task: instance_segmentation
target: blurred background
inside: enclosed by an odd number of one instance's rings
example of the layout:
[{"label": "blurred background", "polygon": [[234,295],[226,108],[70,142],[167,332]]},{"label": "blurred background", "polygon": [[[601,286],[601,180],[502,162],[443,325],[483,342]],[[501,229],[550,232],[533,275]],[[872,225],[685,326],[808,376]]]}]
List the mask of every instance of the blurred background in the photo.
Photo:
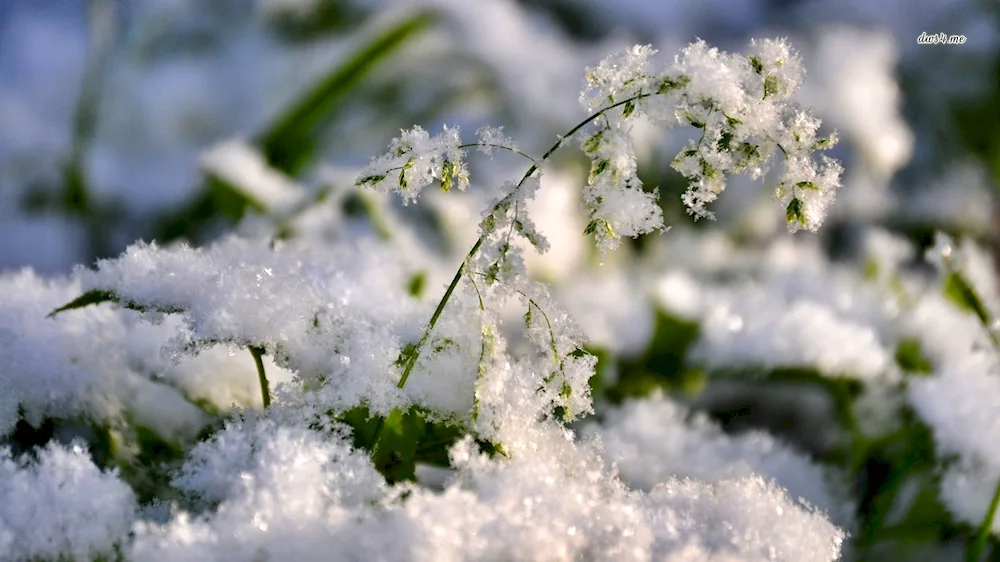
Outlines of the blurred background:
[{"label": "blurred background", "polygon": [[[443,123],[459,124],[469,133],[482,124],[500,125],[526,150],[539,152],[584,115],[577,102],[584,67],[631,43],[652,43],[665,59],[696,37],[727,50],[741,50],[753,36],[788,36],[804,56],[809,75],[800,98],[844,139],[836,153],[848,171],[831,220],[821,236],[830,252],[848,251],[857,224],[880,224],[925,243],[936,226],[991,242],[995,239],[994,196],[1000,173],[1000,4],[989,0],[847,1],[774,0],[675,2],[644,0],[405,0],[5,0],[0,3],[0,271],[28,267],[51,274],[117,254],[135,239],[207,241],[269,204],[268,195],[231,177],[231,169],[278,182],[288,197],[322,198],[333,189],[348,189],[350,176],[402,128],[417,123],[434,132]],[[641,132],[645,183],[660,188],[669,223],[676,229],[715,229],[748,243],[781,234],[781,217],[767,206],[771,192],[758,182],[736,181],[718,206],[719,222],[694,224],[683,216],[678,197],[685,186],[668,165],[686,134],[656,135]],[[963,45],[920,45],[921,32],[965,35]],[[584,177],[578,160],[560,163],[571,177]],[[477,171],[480,185],[498,178],[487,164]]]}]

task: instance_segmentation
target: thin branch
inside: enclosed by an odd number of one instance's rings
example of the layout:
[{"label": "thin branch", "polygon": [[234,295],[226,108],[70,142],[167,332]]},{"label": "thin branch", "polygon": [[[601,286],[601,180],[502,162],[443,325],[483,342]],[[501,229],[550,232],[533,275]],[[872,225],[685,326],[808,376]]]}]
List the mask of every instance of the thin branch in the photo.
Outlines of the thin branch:
[{"label": "thin branch", "polygon": [[474,142],[476,143],[468,143],[459,145],[458,149],[464,149],[476,147],[486,147],[502,149],[521,156],[537,163],[537,159],[521,151],[514,147],[495,143]]},{"label": "thin branch", "polygon": [[271,400],[268,381],[262,359],[265,351],[264,348],[257,346],[249,346],[249,350],[254,359],[259,380],[263,406],[265,408],[269,407]]},{"label": "thin branch", "polygon": [[[404,387],[419,357],[420,353],[462,277],[466,266],[476,254],[492,231],[482,233],[463,261],[437,306],[419,341],[407,357],[404,365],[403,372],[397,385],[398,389]],[[557,150],[561,147],[564,141],[606,112],[618,107],[655,94],[643,93],[618,102],[604,108],[583,120],[558,139],[545,153],[540,160],[533,163],[521,178],[516,187],[493,207],[494,211],[504,205],[509,204],[509,200],[516,195],[522,185],[538,170],[541,163],[545,161]]]}]

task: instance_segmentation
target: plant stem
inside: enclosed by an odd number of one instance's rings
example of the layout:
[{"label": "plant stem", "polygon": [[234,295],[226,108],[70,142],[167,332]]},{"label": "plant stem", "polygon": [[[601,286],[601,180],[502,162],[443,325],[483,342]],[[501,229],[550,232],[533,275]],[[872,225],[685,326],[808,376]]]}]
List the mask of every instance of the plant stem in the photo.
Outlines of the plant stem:
[{"label": "plant stem", "polygon": [[[425,345],[458,284],[465,273],[466,266],[475,256],[493,230],[487,230],[482,233],[464,259],[439,302],[419,341],[408,353],[403,364],[403,371],[397,384],[400,389],[404,387],[418,360],[422,349]],[[520,188],[556,150],[560,148],[565,140],[608,111],[626,104],[655,94],[642,93],[608,106],[589,116],[560,137],[544,154],[538,161],[528,155],[505,146],[493,145],[494,147],[504,149],[524,156],[532,160],[532,164],[512,191],[494,205],[493,211],[506,204],[516,195]],[[373,455],[378,449],[384,429],[384,419],[380,418],[376,428],[372,451]],[[471,143],[462,147],[480,146],[480,143]],[[262,379],[262,389],[266,384],[266,379]],[[474,411],[476,411],[478,404],[474,404]]]},{"label": "plant stem", "polygon": [[264,353],[264,348],[257,346],[249,346],[249,350],[254,359],[259,380],[263,406],[265,408],[269,407],[271,400],[268,381],[266,375],[264,366],[262,360]]},{"label": "plant stem", "polygon": [[979,562],[984,550],[992,528],[998,506],[1000,506],[1000,482],[998,482],[988,509],[981,524],[971,550],[968,557],[968,562]]},{"label": "plant stem", "polygon": [[[417,362],[421,351],[429,337],[462,277],[467,263],[474,257],[492,231],[487,231],[482,233],[463,261],[438,304],[419,341],[407,356],[403,366],[403,372],[397,385],[400,390],[404,387]],[[565,140],[608,111],[618,107],[655,94],[641,93],[608,106],[594,113],[579,123],[559,138],[544,154],[540,160],[534,162],[521,178],[515,188],[493,207],[494,210],[507,203],[518,191],[521,186],[538,170],[541,163],[547,160],[554,152],[560,148]]]},{"label": "plant stem", "polygon": [[429,338],[432,331],[439,319],[444,309],[461,278],[464,272],[466,263],[474,256],[485,241],[485,232],[469,252],[457,271],[441,300],[439,302],[421,338],[407,358],[405,363],[403,372],[399,381],[396,386],[402,390],[414,367],[419,356],[420,350]]},{"label": "plant stem", "polygon": [[475,143],[468,143],[457,146],[459,149],[463,149],[481,147],[486,147],[502,149],[524,157],[534,162],[538,162],[535,158],[513,147],[495,143],[489,143],[477,142]]}]

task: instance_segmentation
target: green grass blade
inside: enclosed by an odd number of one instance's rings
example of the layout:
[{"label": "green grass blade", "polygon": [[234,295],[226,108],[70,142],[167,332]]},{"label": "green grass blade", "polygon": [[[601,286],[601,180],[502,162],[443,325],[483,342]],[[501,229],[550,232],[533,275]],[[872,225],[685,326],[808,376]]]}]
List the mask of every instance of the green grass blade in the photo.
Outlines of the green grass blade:
[{"label": "green grass blade", "polygon": [[434,20],[430,13],[421,12],[399,22],[363,44],[319,81],[259,136],[257,142],[270,165],[282,171],[293,175],[302,170],[310,161],[322,132],[334,121],[341,110],[343,99],[380,65],[422,31]]},{"label": "green grass blade", "polygon": [[66,311],[78,309],[107,302],[119,303],[119,297],[112,292],[98,289],[93,289],[86,292],[70,302],[62,306],[57,308],[48,314],[47,317],[51,318],[60,313]]}]

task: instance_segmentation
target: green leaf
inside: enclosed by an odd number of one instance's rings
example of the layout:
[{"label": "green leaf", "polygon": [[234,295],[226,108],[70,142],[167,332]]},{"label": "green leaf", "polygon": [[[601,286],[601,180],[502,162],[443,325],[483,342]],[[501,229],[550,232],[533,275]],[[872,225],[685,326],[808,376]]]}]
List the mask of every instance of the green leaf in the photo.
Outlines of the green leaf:
[{"label": "green leaf", "polygon": [[399,175],[399,185],[402,189],[406,189],[408,185],[405,174],[408,170],[412,169],[415,165],[415,160],[411,158],[403,165]]},{"label": "green leaf", "polygon": [[455,174],[455,167],[453,163],[448,160],[445,160],[442,165],[441,188],[443,192],[450,192]]},{"label": "green leaf", "polygon": [[623,117],[626,119],[632,115],[635,109],[635,104],[634,100],[629,100],[624,104],[623,109]]},{"label": "green leaf", "polygon": [[930,362],[923,354],[921,344],[919,340],[915,338],[903,338],[898,343],[895,356],[896,361],[900,368],[907,372],[917,374],[929,374],[933,371],[933,367]]},{"label": "green leaf", "polygon": [[47,318],[51,318],[60,313],[65,311],[83,308],[90,306],[107,302],[115,303],[125,308],[139,312],[153,311],[168,314],[173,314],[182,313],[183,309],[152,304],[142,304],[134,301],[121,299],[118,295],[110,291],[98,289],[94,289],[86,292],[72,301],[54,310],[47,315]]},{"label": "green leaf", "polygon": [[604,134],[604,130],[602,129],[587,139],[584,144],[584,151],[588,154],[592,154],[597,151],[600,145],[600,142]]},{"label": "green leaf", "polygon": [[607,171],[610,166],[610,161],[606,159],[601,159],[594,162],[592,166],[591,174],[592,178],[600,175]]},{"label": "green leaf", "polygon": [[804,227],[807,226],[807,219],[804,213],[804,209],[803,202],[798,198],[792,198],[786,208],[786,221],[789,223],[797,222]]},{"label": "green leaf", "polygon": [[366,406],[359,406],[340,414],[335,418],[353,429],[352,440],[355,447],[369,452],[374,465],[391,483],[415,479],[415,467],[418,462],[441,466],[449,466],[448,451],[465,433],[464,427],[445,421],[431,421],[425,411],[415,406],[406,410],[395,408],[387,418],[372,415]]},{"label": "green leaf", "polygon": [[65,311],[78,309],[107,302],[119,303],[119,297],[112,292],[98,289],[94,289],[86,292],[70,302],[62,306],[57,308],[48,314],[46,318],[51,318],[60,313]]},{"label": "green leaf", "polygon": [[493,231],[496,226],[496,218],[495,214],[491,214],[482,221],[481,227],[484,232],[488,233]]},{"label": "green leaf", "polygon": [[779,78],[775,75],[772,74],[765,77],[764,84],[764,99],[770,96],[778,93],[779,89]]},{"label": "green leaf", "polygon": [[701,172],[704,177],[709,178],[715,178],[718,174],[718,170],[709,164],[707,160],[701,158],[700,162],[701,166]]},{"label": "green leaf", "polygon": [[731,151],[731,144],[733,137],[732,133],[728,132],[723,132],[720,136],[719,140],[717,144],[717,148],[721,151]]},{"label": "green leaf", "polygon": [[212,174],[205,174],[202,185],[188,203],[174,212],[161,216],[153,230],[155,239],[161,242],[167,242],[180,238],[197,241],[207,234],[218,230],[220,224],[228,226],[237,223],[245,214],[248,208],[262,214],[267,209],[261,202],[250,196],[243,190]]},{"label": "green leaf", "polygon": [[496,282],[499,277],[500,270],[500,266],[499,261],[495,261],[488,266],[485,272],[486,273],[485,278],[487,285],[492,285]]},{"label": "green leaf", "polygon": [[758,146],[747,142],[744,142],[739,145],[738,151],[747,158],[747,160],[753,161],[760,159],[760,155]]},{"label": "green leaf", "polygon": [[834,144],[834,136],[829,136],[817,140],[813,145],[811,149],[812,151],[825,150],[831,148]]},{"label": "green leaf", "polygon": [[394,364],[401,367],[405,365],[410,361],[412,356],[416,353],[418,346],[414,343],[410,343],[405,346],[401,351]]},{"label": "green leaf", "polygon": [[595,234],[599,228],[603,230],[606,236],[614,238],[616,235],[614,230],[610,223],[605,219],[601,218],[595,218],[589,222],[584,231],[585,235]]},{"label": "green leaf", "polygon": [[990,325],[992,316],[974,288],[962,273],[956,271],[948,274],[945,280],[944,289],[945,296],[962,310],[975,314],[984,325]]},{"label": "green leaf", "polygon": [[607,385],[610,379],[615,381],[612,386],[608,386],[605,395],[614,402],[630,396],[644,396],[658,388],[674,391],[683,391],[687,389],[694,391],[704,386],[705,374],[687,364],[687,353],[699,338],[700,328],[699,324],[685,320],[661,309],[657,309],[654,333],[644,353],[638,357],[619,360],[616,365],[615,359],[606,353],[597,352],[598,360],[596,385]]},{"label": "green leaf", "polygon": [[355,183],[356,186],[371,186],[375,185],[384,180],[387,176],[387,174],[374,174],[365,176],[358,179]]},{"label": "green leaf", "polygon": [[864,266],[863,275],[866,280],[873,281],[877,280],[881,270],[878,261],[870,257],[865,261]]},{"label": "green leaf", "polygon": [[758,74],[762,74],[764,69],[764,65],[759,57],[752,55],[748,57],[752,67],[753,71]]},{"label": "green leaf", "polygon": [[703,129],[707,126],[705,123],[698,120],[689,112],[685,112],[685,117],[688,122],[694,127],[699,129]]},{"label": "green leaf", "polygon": [[669,77],[664,78],[661,82],[656,93],[663,94],[673,90],[680,89],[687,85],[690,81],[690,77],[683,75],[676,79],[676,80]]},{"label": "green leaf", "polygon": [[813,182],[809,181],[801,181],[796,184],[796,186],[801,189],[806,189],[816,191],[820,190],[819,186]]},{"label": "green leaf", "polygon": [[390,482],[409,481],[415,480],[415,462],[418,443],[425,433],[425,426],[421,417],[407,413],[396,407],[383,422],[383,427],[371,451],[372,460],[378,470],[383,473]]},{"label": "green leaf", "polygon": [[535,232],[526,230],[523,221],[516,219],[513,222],[515,230],[530,243],[530,244],[541,252],[542,251],[540,239]]},{"label": "green leaf", "polygon": [[423,294],[427,279],[427,273],[422,271],[411,276],[408,286],[408,293],[415,298],[420,298]]},{"label": "green leaf", "polygon": [[355,51],[344,58],[258,136],[258,144],[270,165],[288,174],[296,175],[310,162],[324,132],[343,113],[345,98],[357,88],[378,68],[431,24],[433,18],[429,13],[421,12],[399,22],[360,45]]}]

